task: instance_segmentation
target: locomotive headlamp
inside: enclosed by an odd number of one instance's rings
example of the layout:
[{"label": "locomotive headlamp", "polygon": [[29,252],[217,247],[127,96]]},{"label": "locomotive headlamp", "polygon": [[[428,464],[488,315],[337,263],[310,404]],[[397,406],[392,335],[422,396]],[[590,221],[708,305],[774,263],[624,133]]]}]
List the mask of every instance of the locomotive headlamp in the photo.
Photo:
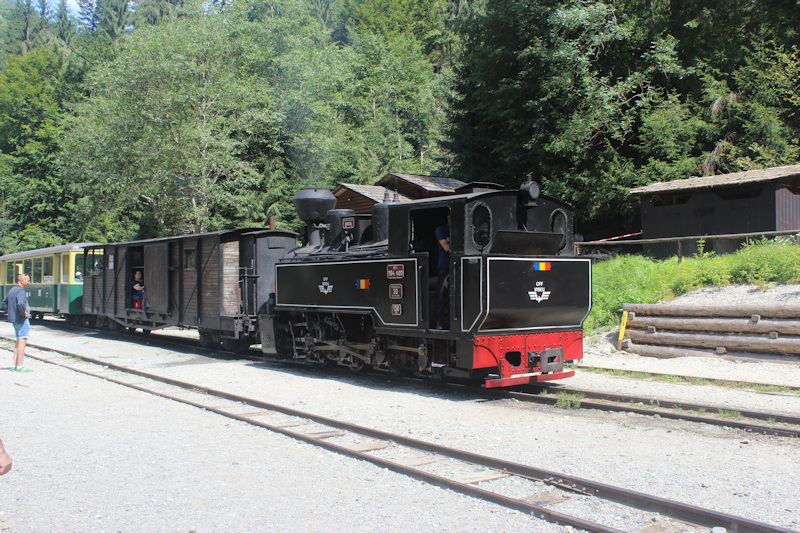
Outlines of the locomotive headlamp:
[{"label": "locomotive headlamp", "polygon": [[538,183],[533,181],[529,181],[520,185],[520,192],[529,196],[531,200],[535,200],[539,197],[540,193],[540,187]]}]

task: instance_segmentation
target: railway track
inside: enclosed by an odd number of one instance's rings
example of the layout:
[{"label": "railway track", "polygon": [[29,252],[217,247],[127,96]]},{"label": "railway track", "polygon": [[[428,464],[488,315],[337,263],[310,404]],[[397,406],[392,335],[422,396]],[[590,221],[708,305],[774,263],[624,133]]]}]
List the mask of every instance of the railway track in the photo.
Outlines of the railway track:
[{"label": "railway track", "polygon": [[[710,425],[740,429],[748,432],[789,437],[800,437],[800,417],[783,414],[743,410],[725,410],[715,406],[606,393],[600,393],[556,385],[542,388],[540,393],[501,391],[496,395],[523,401],[569,408],[594,409],[609,412],[630,412],[644,415],[706,424]],[[787,424],[780,427],[776,424]],[[757,423],[762,420],[767,423]]]},{"label": "railway track", "polygon": [[[497,389],[487,389],[419,380],[435,387],[444,386],[463,391],[468,390],[474,394],[492,399],[508,399],[572,409],[592,409],[608,412],[623,412],[737,429],[752,433],[799,438],[800,434],[800,417],[779,413],[760,412],[740,409],[723,409],[718,406],[673,401],[650,397],[640,397],[597,392],[570,388],[561,383],[526,387],[536,392],[528,392]],[[168,335],[145,335],[117,332],[103,332],[108,336],[123,339],[137,338],[182,351],[191,346],[193,352],[218,358],[221,351],[202,347],[197,340],[172,337]],[[225,352],[240,358],[255,361],[263,361],[262,353],[253,349],[236,352]],[[58,321],[48,321],[48,326],[54,326],[65,331],[73,331],[77,326],[70,326]],[[343,374],[350,374],[350,370],[326,368],[327,373],[341,370]],[[752,383],[752,389],[765,388],[765,384]],[[800,389],[787,388],[792,393],[798,393]],[[275,364],[287,364],[276,360]],[[651,374],[656,378],[663,375]]]},{"label": "railway track", "polygon": [[785,532],[790,530],[736,516],[593,481],[385,432],[253,399],[176,380],[63,351],[30,345],[43,353],[29,357],[160,397],[179,402],[278,433],[338,453],[366,461],[425,482],[533,515],[549,522],[594,532],[617,532],[613,526],[557,510],[562,501],[600,499],[628,509],[637,509],[644,524],[650,516],[665,516],[695,525],[709,528],[720,527],[739,532]]}]

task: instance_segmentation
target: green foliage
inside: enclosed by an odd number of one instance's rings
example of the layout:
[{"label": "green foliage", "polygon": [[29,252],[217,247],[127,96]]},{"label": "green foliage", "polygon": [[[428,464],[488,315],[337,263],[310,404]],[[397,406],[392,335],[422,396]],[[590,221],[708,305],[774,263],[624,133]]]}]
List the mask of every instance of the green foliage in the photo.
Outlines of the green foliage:
[{"label": "green foliage", "polygon": [[787,239],[779,239],[771,241],[765,239],[755,243],[745,245],[739,253],[732,257],[729,267],[731,280],[736,283],[754,283],[761,284],[785,281],[800,282],[800,250],[793,240]]},{"label": "green foliage", "polygon": [[69,205],[71,200],[58,171],[59,136],[61,131],[61,110],[58,99],[61,91],[60,63],[57,55],[49,49],[41,48],[22,57],[13,55],[0,73],[0,189],[3,201],[3,251],[21,249],[30,244],[61,244],[68,236]]},{"label": "green foliage", "polygon": [[250,188],[260,177],[254,163],[236,156],[245,151],[251,137],[271,137],[278,115],[269,88],[253,82],[254,44],[244,36],[234,37],[242,28],[227,24],[222,17],[209,13],[184,18],[152,28],[139,29],[123,47],[116,60],[94,72],[90,80],[93,96],[79,107],[64,140],[70,158],[63,161],[65,170],[73,177],[78,193],[91,198],[113,212],[132,214],[143,206],[156,225],[156,234],[175,231],[194,232],[225,228],[236,215],[236,192]]},{"label": "green foliage", "polygon": [[798,33],[789,12],[761,2],[693,2],[652,4],[634,0],[611,3],[564,0],[489,0],[485,14],[472,17],[463,28],[465,49],[455,86],[457,94],[451,119],[451,169],[472,178],[484,175],[513,186],[529,171],[543,183],[545,193],[561,197],[576,206],[578,228],[586,234],[604,236],[610,231],[637,227],[638,205],[627,200],[628,188],[657,181],[796,163],[800,144],[800,124],[797,111]]},{"label": "green foliage", "polygon": [[752,284],[779,283],[800,283],[800,248],[794,240],[763,241],[747,245],[735,254],[720,256],[702,253],[692,258],[685,258],[679,262],[676,258],[660,261],[636,255],[621,256],[593,265],[593,299],[592,310],[584,325],[587,332],[618,324],[621,318],[623,303],[653,303],[670,300],[685,293],[707,286],[724,286],[731,283]]}]

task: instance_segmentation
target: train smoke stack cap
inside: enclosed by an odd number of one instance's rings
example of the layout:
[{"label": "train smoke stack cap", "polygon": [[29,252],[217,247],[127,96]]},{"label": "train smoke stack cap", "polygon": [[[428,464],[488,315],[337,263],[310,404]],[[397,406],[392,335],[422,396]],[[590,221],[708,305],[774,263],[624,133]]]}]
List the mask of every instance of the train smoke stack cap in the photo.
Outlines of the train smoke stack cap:
[{"label": "train smoke stack cap", "polygon": [[301,189],[294,198],[293,202],[299,218],[305,222],[321,222],[325,220],[327,212],[335,206],[337,199],[330,190],[323,188],[309,188],[307,189]]}]

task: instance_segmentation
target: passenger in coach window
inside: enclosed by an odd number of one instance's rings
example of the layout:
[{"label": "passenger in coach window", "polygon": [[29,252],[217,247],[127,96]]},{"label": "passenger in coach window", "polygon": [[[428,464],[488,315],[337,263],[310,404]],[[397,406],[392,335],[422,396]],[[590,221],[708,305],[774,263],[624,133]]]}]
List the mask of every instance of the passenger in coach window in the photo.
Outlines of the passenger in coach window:
[{"label": "passenger in coach window", "polygon": [[143,298],[144,284],[141,270],[136,270],[134,274],[134,278],[132,288],[132,297],[133,307],[139,309],[143,308],[142,302]]}]

